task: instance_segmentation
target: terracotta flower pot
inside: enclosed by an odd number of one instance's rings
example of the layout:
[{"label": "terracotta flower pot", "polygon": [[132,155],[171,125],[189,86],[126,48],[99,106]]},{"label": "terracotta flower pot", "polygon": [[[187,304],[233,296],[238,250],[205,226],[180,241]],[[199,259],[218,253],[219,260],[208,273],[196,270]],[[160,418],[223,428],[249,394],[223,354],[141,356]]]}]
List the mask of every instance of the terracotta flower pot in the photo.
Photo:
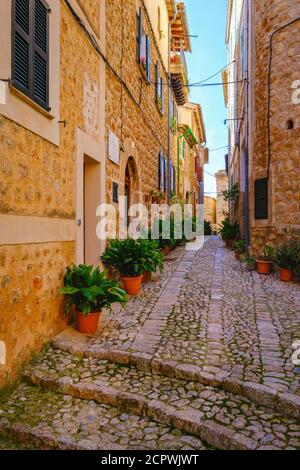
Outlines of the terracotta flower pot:
[{"label": "terracotta flower pot", "polygon": [[229,239],[225,240],[225,243],[228,248],[232,249],[235,242],[236,241],[232,239]]},{"label": "terracotta flower pot", "polygon": [[165,245],[162,249],[161,252],[162,252],[164,256],[166,256],[170,253],[170,249],[169,245]]},{"label": "terracotta flower pot", "polygon": [[138,295],[141,289],[142,280],[143,276],[139,276],[137,277],[130,278],[126,277],[121,277],[122,282],[124,286],[124,288],[127,294],[134,296]]},{"label": "terracotta flower pot", "polygon": [[99,320],[101,312],[97,312],[91,313],[87,316],[86,316],[80,312],[76,312],[76,330],[84,334],[92,334],[96,332],[98,327]]},{"label": "terracotta flower pot", "polygon": [[292,282],[293,280],[293,270],[291,269],[286,269],[280,268],[279,271],[280,276],[280,280],[284,282]]},{"label": "terracotta flower pot", "polygon": [[240,260],[240,253],[236,251],[235,252],[235,256],[237,260]]},{"label": "terracotta flower pot", "polygon": [[142,279],[142,283],[147,283],[151,281],[151,279],[152,273],[148,271],[145,271]]},{"label": "terracotta flower pot", "polygon": [[272,261],[267,261],[257,260],[257,270],[259,274],[269,275],[272,271],[273,264]]}]

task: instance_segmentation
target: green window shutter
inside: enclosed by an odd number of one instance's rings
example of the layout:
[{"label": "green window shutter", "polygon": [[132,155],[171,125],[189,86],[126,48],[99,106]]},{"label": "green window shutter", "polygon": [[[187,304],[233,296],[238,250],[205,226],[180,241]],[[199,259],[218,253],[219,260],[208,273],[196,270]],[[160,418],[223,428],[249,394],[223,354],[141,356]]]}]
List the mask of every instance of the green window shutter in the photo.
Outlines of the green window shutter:
[{"label": "green window shutter", "polygon": [[12,78],[14,86],[28,95],[30,94],[30,90],[31,74],[30,75],[31,35],[30,21],[31,11],[31,5],[29,0],[14,0],[13,3],[12,28],[12,38],[13,42],[12,49]]},{"label": "green window shutter", "polygon": [[137,16],[137,59],[140,64],[141,58],[142,40],[142,32],[143,34],[142,27],[142,22],[143,24],[142,17],[142,9],[140,6],[139,11],[139,12]]},{"label": "green window shutter", "polygon": [[34,32],[34,54],[33,63],[33,98],[44,107],[48,107],[48,91],[49,59],[48,57],[49,53],[49,15],[48,13],[49,9],[47,4],[42,0],[35,0]]},{"label": "green window shutter", "polygon": [[264,220],[268,219],[268,199],[269,201],[268,190],[269,180],[268,178],[264,178],[255,181],[255,219],[258,220]]},{"label": "green window shutter", "polygon": [[158,63],[156,63],[155,68],[155,98],[156,102],[158,102],[159,94],[159,72]]},{"label": "green window shutter", "polygon": [[49,16],[50,10],[47,3],[43,0],[13,0],[12,19],[12,81],[14,86],[42,107],[49,110]]},{"label": "green window shutter", "polygon": [[164,84],[162,76],[160,79],[160,83],[161,97],[162,102],[161,111],[163,115],[164,112]]}]

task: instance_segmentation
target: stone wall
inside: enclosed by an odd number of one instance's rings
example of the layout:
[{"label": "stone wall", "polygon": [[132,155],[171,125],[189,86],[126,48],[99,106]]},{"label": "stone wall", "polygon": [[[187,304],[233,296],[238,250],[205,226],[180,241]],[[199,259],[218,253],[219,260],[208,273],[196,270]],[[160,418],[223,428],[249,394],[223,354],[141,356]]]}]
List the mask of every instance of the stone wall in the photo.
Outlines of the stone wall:
[{"label": "stone wall", "polygon": [[[44,217],[74,220],[76,210],[75,187],[76,161],[76,129],[80,128],[96,140],[100,140],[93,104],[97,99],[96,92],[100,86],[99,58],[62,2],[60,22],[61,63],[60,78],[60,109],[61,119],[66,121],[66,127],[61,125],[59,146],[55,146],[29,130],[25,129],[18,124],[0,115],[0,214],[41,217],[41,231]],[[16,376],[22,364],[47,341],[65,326],[63,311],[63,298],[57,293],[62,284],[64,268],[75,261],[75,241],[10,245],[0,245],[0,340],[5,342],[7,351],[5,366],[0,366],[0,387],[12,381]],[[83,2],[87,5],[87,13],[96,20],[99,16],[99,1]]]},{"label": "stone wall", "polygon": [[205,196],[204,201],[204,218],[206,221],[210,221],[214,226],[216,223],[216,204],[217,202],[215,198],[213,197],[209,197]]},{"label": "stone wall", "polygon": [[[300,227],[300,173],[299,169],[300,153],[300,104],[293,103],[292,97],[295,92],[293,85],[300,77],[300,42],[294,39],[299,37],[300,27],[300,21],[289,26],[274,36],[273,55],[271,74],[271,155],[269,219],[260,221],[254,219],[254,179],[267,177],[268,159],[267,118],[268,108],[268,69],[270,37],[275,30],[300,16],[300,5],[298,0],[285,0],[270,2],[263,0],[254,0],[252,7],[252,30],[253,34],[252,47],[253,64],[251,81],[252,85],[252,123],[253,135],[251,157],[250,201],[251,215],[251,240],[253,248],[256,249],[266,242],[277,244],[283,237],[284,228]],[[290,125],[289,121],[293,122],[294,129],[288,129]]]},{"label": "stone wall", "polygon": [[[167,84],[167,77],[151,25],[143,7],[143,26],[151,41],[151,84],[148,83],[137,61],[137,2],[133,0],[126,0],[126,8],[122,9],[123,0],[106,0],[106,56],[118,75],[117,78],[108,68],[106,74],[106,132],[112,131],[120,140],[123,145],[123,149],[121,153],[120,166],[107,160],[106,176],[106,198],[109,203],[112,199],[112,182],[118,182],[120,190],[120,195],[124,195],[125,187],[125,171],[128,158],[132,157],[136,168],[134,178],[138,180],[135,185],[139,188],[139,196],[140,202],[144,202],[144,196],[150,193],[151,189],[158,190],[158,155],[161,150],[167,157],[168,127],[167,103],[168,89],[167,85],[165,89],[164,114],[160,113],[155,100],[155,62],[159,63],[160,75]],[[123,79],[123,86],[119,80]]]},{"label": "stone wall", "polygon": [[228,213],[229,209],[228,202],[225,201],[222,192],[228,190],[228,178],[227,174],[225,170],[222,170],[215,174],[217,185],[217,192],[216,215],[216,220],[217,226],[222,222]]}]

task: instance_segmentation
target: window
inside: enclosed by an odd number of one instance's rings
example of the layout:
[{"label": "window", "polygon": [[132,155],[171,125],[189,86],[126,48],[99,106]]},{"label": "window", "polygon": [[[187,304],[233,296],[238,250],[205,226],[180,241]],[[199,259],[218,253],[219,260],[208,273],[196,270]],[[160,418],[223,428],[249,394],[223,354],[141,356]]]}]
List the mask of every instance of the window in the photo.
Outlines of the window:
[{"label": "window", "polygon": [[159,191],[166,192],[167,186],[167,162],[166,158],[164,158],[163,154],[160,150],[159,154],[158,169],[158,187]]},{"label": "window", "polygon": [[119,187],[118,183],[114,182],[113,181],[112,190],[112,195],[113,203],[119,203]]},{"label": "window", "polygon": [[257,220],[261,220],[268,219],[268,182],[269,182],[268,178],[264,178],[255,181],[255,219]]},{"label": "window", "polygon": [[12,81],[15,88],[16,88],[42,107],[49,111],[49,16],[50,10],[45,0],[13,0],[12,29]]},{"label": "window", "polygon": [[164,82],[162,77],[160,76],[159,71],[159,66],[157,62],[155,70],[156,70],[155,94],[155,97],[157,105],[162,115],[163,113],[164,115]]},{"label": "window", "polygon": [[139,64],[140,64],[148,82],[151,82],[151,44],[149,36],[145,34],[143,26],[143,19],[142,8],[139,8],[139,12],[137,16],[137,59]]}]

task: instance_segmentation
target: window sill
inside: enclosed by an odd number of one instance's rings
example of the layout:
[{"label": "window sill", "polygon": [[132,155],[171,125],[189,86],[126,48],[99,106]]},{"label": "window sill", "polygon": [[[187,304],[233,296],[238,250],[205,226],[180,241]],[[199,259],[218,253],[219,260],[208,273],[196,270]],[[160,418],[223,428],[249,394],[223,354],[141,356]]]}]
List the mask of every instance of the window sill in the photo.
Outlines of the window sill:
[{"label": "window sill", "polygon": [[11,83],[10,82],[9,87],[10,92],[27,103],[28,105],[40,113],[44,115],[47,119],[52,120],[55,118],[52,114],[39,105],[34,101],[19,90]]}]

